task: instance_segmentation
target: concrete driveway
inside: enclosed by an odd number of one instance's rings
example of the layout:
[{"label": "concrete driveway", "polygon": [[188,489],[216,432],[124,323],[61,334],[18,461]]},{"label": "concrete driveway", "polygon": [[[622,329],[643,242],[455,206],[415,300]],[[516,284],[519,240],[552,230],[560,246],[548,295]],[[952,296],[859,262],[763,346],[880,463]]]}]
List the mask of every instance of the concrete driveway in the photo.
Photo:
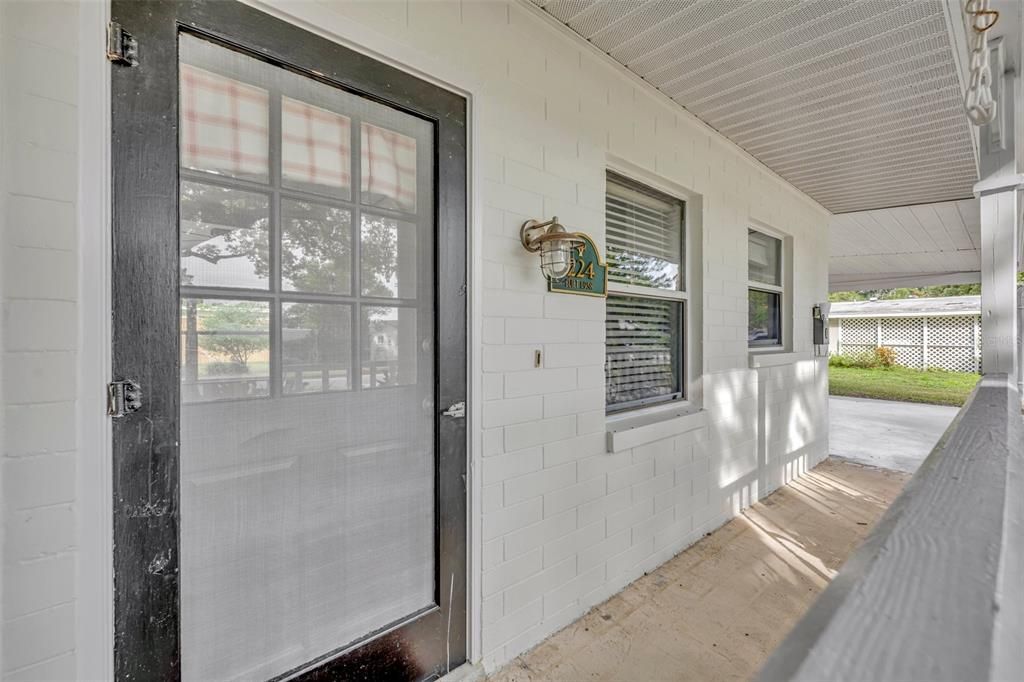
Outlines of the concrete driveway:
[{"label": "concrete driveway", "polygon": [[959,410],[954,407],[831,396],[829,404],[830,432],[830,454],[852,460],[859,463],[906,472],[914,472],[942,435]]}]

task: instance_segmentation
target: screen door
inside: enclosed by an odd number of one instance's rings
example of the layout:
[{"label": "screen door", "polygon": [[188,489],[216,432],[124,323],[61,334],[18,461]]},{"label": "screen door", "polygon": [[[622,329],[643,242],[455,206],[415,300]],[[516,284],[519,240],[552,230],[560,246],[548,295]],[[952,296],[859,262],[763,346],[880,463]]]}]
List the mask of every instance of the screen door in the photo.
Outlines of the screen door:
[{"label": "screen door", "polygon": [[[115,420],[115,501],[129,512],[116,514],[115,586],[136,596],[118,601],[117,672],[124,677],[143,669],[189,680],[243,680],[299,677],[424,679],[442,674],[465,659],[465,426],[441,411],[465,398],[465,174],[464,131],[441,129],[442,113],[465,117],[462,99],[239,4],[163,5],[155,17],[115,2],[122,30],[138,32],[140,63],[114,67],[115,193],[115,324],[125,321],[138,341],[126,354],[115,337],[115,371],[141,385],[143,408]],[[140,288],[120,277],[126,259],[155,280]]]}]

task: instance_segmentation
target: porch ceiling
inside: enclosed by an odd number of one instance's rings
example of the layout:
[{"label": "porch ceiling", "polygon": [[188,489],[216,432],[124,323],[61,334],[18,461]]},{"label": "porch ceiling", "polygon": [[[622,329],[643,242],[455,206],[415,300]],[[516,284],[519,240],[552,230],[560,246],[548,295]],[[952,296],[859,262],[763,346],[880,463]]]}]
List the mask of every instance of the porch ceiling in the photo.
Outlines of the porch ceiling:
[{"label": "porch ceiling", "polygon": [[963,113],[957,67],[941,0],[608,0],[532,0],[535,4],[755,156],[835,214],[970,198],[977,175],[969,123]]},{"label": "porch ceiling", "polygon": [[832,291],[978,282],[980,277],[980,210],[977,198],[954,201],[870,210],[833,216],[830,222],[830,238],[831,246],[829,284]]}]

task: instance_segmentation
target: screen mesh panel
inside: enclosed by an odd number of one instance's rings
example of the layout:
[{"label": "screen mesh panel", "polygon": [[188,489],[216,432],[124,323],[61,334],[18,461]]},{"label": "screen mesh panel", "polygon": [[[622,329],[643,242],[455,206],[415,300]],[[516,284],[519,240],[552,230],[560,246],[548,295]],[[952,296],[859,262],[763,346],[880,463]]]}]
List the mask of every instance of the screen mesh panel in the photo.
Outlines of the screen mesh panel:
[{"label": "screen mesh panel", "polygon": [[[269,679],[398,622],[435,604],[434,287],[433,127],[431,123],[184,34],[180,39],[182,123],[180,529],[182,679],[195,680]],[[371,139],[359,133],[369,127],[379,132]]]}]

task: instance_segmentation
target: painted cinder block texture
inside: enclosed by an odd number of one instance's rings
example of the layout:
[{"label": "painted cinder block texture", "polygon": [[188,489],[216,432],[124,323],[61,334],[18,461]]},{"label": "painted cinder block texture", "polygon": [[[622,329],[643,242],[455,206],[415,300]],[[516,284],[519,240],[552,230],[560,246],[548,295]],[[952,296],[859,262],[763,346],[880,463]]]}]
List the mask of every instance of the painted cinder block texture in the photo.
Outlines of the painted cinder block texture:
[{"label": "painted cinder block texture", "polygon": [[2,522],[2,561],[0,567],[0,677],[9,680],[74,679],[75,671],[76,473],[78,462],[75,416],[78,277],[76,242],[77,156],[78,147],[77,76],[78,13],[74,3],[13,1],[0,3],[0,114],[2,170],[0,251],[2,255],[2,362],[0,372],[3,405],[2,450],[0,457],[0,518]]},{"label": "painted cinder block texture", "polygon": [[[480,110],[475,139],[482,165],[482,309],[482,452],[478,453],[483,480],[482,655],[488,669],[509,660],[676,553],[766,492],[814,465],[825,455],[827,435],[825,367],[811,358],[809,307],[827,296],[827,213],[680,110],[622,75],[598,56],[557,32],[517,2],[407,3],[331,3],[318,20],[355,21],[440,62],[457,61],[483,89],[474,103]],[[534,256],[523,252],[516,236],[523,220],[557,215],[567,228],[585,231],[604,249],[604,180],[609,154],[703,197],[703,331],[704,398],[708,427],[617,453],[605,452],[603,300],[548,294]],[[793,352],[803,354],[800,363],[751,370],[746,339],[747,295],[746,238],[754,220],[793,237]],[[535,349],[542,351],[542,368],[533,367]],[[300,16],[303,10],[280,5],[283,10]]]},{"label": "painted cinder block texture", "polygon": [[[350,36],[354,24],[427,59],[411,66],[430,73],[432,64],[446,64],[476,84],[473,141],[479,163],[479,233],[484,258],[473,266],[479,272],[481,333],[479,450],[471,454],[480,470],[481,548],[474,583],[480,611],[479,656],[490,669],[518,655],[675,554],[768,491],[817,463],[827,452],[826,379],[822,362],[810,359],[810,306],[827,295],[827,213],[707,128],[514,1],[395,2],[278,3],[280,12]],[[3,378],[2,624],[2,676],[11,679],[69,679],[75,677],[76,541],[76,479],[85,464],[75,439],[75,377],[81,362],[74,318],[77,314],[77,12],[75,4],[1,2],[3,125]],[[586,231],[604,249],[604,177],[611,156],[701,196],[703,207],[703,262],[696,265],[703,285],[703,329],[691,330],[691,342],[701,341],[705,426],[617,453],[606,453],[603,371],[604,300],[548,294],[535,257],[521,249],[517,232],[524,219],[557,216],[570,229]],[[806,357],[794,364],[751,370],[746,341],[746,234],[754,220],[793,237],[793,352]]]}]

